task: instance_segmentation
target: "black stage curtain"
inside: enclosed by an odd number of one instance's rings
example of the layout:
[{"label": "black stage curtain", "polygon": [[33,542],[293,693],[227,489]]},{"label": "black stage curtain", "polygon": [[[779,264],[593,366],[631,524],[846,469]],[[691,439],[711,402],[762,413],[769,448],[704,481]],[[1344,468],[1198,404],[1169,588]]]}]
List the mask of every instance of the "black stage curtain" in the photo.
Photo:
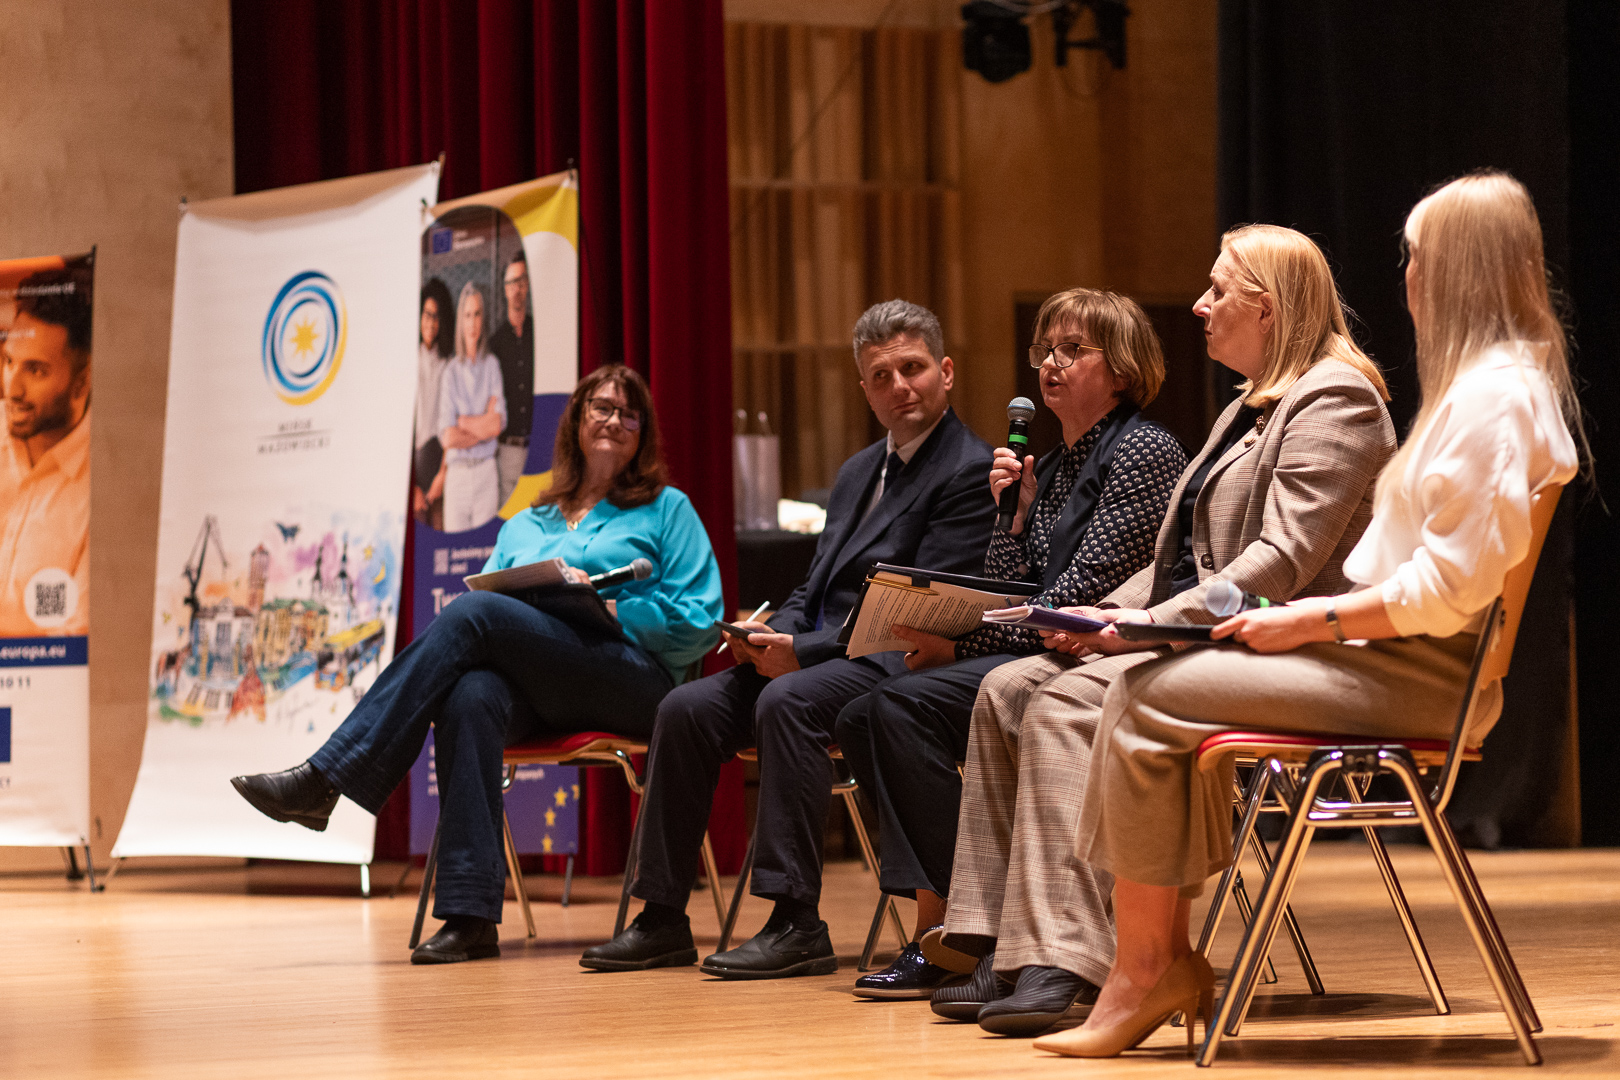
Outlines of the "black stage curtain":
[{"label": "black stage curtain", "polygon": [[[1594,55],[1619,43],[1612,5],[1602,13],[1542,0],[1374,0],[1354,5],[1326,0],[1224,0],[1220,6],[1218,214],[1223,227],[1252,221],[1291,225],[1317,238],[1330,257],[1346,300],[1359,313],[1358,335],[1389,375],[1395,424],[1404,433],[1416,408],[1418,393],[1398,242],[1405,215],[1416,200],[1444,180],[1484,166],[1507,169],[1528,186],[1540,212],[1552,275],[1576,300],[1578,359],[1603,452],[1603,419],[1620,393],[1620,381],[1605,373],[1617,340],[1614,181],[1616,90],[1611,57]],[[1549,538],[1520,632],[1502,720],[1488,741],[1485,762],[1465,767],[1450,812],[1461,837],[1474,846],[1563,846],[1581,842],[1571,659],[1572,605],[1578,602],[1584,643],[1580,703],[1580,763],[1585,769],[1586,842],[1613,842],[1620,831],[1614,807],[1598,797],[1613,789],[1617,741],[1610,721],[1614,664],[1597,655],[1614,636],[1616,526],[1587,491],[1569,489]]]}]

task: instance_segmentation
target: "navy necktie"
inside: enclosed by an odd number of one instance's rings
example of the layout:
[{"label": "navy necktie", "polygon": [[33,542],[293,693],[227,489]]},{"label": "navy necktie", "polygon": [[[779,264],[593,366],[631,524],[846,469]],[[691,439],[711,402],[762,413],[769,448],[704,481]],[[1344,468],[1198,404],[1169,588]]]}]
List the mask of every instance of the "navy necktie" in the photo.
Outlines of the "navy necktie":
[{"label": "navy necktie", "polygon": [[886,462],[883,479],[883,492],[885,496],[891,491],[895,479],[904,468],[904,463],[897,452],[890,452]]}]

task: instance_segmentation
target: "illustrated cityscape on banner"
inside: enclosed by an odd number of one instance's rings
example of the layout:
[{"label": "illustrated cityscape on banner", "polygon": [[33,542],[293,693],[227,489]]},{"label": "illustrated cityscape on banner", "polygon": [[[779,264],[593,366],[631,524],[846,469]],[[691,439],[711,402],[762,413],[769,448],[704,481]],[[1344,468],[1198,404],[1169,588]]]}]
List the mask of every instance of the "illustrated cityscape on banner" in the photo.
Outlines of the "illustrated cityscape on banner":
[{"label": "illustrated cityscape on banner", "polygon": [[[417,319],[418,384],[412,462],[412,506],[414,538],[414,632],[420,635],[435,616],[466,589],[462,578],[482,571],[503,522],[526,509],[549,484],[553,445],[564,407],[577,379],[577,186],[571,174],[561,173],[440,205],[421,237],[421,282]],[[525,854],[561,854],[577,852],[579,780],[574,767],[529,765],[519,768],[505,800],[516,849]],[[445,375],[452,364],[471,365],[480,412],[488,397],[497,397],[506,422],[496,439],[447,453],[438,436],[456,414]],[[418,854],[428,851],[439,812],[432,741],[411,770],[411,849]],[[471,462],[453,470],[447,460],[452,453]]]},{"label": "illustrated cityscape on banner", "polygon": [[88,674],[91,391],[94,252],[84,255],[0,261],[0,366],[3,370],[6,434],[0,441],[0,845],[81,847],[89,838]]},{"label": "illustrated cityscape on banner", "polygon": [[307,759],[340,724],[392,656],[402,581],[408,446],[415,386],[414,343],[415,239],[437,187],[438,167],[432,165],[194,204],[182,217],[179,232],[146,737],[139,776],[113,855],[228,855],[363,863],[371,860],[375,818],[343,799],[323,834],[278,823],[253,810],[229,785],[230,776],[285,769]]}]

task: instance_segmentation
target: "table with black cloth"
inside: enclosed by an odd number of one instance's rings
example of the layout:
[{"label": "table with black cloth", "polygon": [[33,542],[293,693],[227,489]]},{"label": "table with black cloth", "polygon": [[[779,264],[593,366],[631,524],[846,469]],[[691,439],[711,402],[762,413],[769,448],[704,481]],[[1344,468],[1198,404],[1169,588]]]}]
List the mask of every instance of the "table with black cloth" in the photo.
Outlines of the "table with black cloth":
[{"label": "table with black cloth", "polygon": [[778,529],[774,530],[737,530],[739,607],[751,612],[767,600],[775,611],[808,576],[819,536]]}]

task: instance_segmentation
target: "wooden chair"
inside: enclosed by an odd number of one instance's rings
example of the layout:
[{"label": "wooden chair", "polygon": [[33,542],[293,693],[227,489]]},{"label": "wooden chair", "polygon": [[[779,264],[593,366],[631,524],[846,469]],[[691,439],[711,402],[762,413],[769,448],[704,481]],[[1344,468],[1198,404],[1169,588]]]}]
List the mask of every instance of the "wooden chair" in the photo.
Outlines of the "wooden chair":
[{"label": "wooden chair", "polygon": [[[1319,828],[1360,828],[1366,835],[1438,1014],[1450,1010],[1386,851],[1375,833],[1378,826],[1421,826],[1446,878],[1527,1064],[1539,1064],[1542,1058],[1533,1036],[1542,1027],[1504,939],[1465,854],[1444,816],[1461,761],[1479,759],[1478,749],[1466,745],[1485,688],[1505,678],[1534,570],[1562,490],[1555,486],[1532,497],[1532,542],[1524,560],[1509,572],[1500,598],[1489,608],[1450,740],[1382,740],[1374,744],[1346,744],[1342,735],[1290,734],[1266,731],[1228,731],[1213,736],[1200,747],[1199,766],[1208,768],[1229,755],[1256,763],[1247,791],[1234,854],[1253,837],[1253,824],[1269,793],[1289,816],[1274,862],[1261,855],[1266,878],[1197,1060],[1200,1067],[1213,1064],[1222,1037],[1239,1035],[1280,923],[1287,921],[1309,975],[1314,971],[1287,906],[1312,835]],[[1406,799],[1367,801],[1368,786],[1375,775],[1393,775],[1405,789]],[[1235,864],[1223,876],[1211,909],[1222,903],[1235,877]],[[1341,778],[1344,799],[1330,798],[1333,779]],[[1214,934],[1207,920],[1204,948]],[[1433,782],[1425,789],[1424,774]]]},{"label": "wooden chair", "polygon": [[[506,748],[503,752],[504,776],[501,790],[508,791],[520,765],[564,765],[576,767],[619,767],[632,791],[639,797],[644,792],[644,775],[632,758],[648,753],[647,743],[602,730],[569,734],[535,740]],[[508,873],[525,920],[527,937],[533,939],[537,933],[510,826],[503,809],[503,837]],[[624,927],[641,843],[641,817],[638,813],[631,835],[614,933],[617,937]],[[409,947],[414,950],[419,942],[435,877],[439,834],[437,825],[427,858]],[[726,909],[710,838],[705,831],[702,848],[703,861],[718,921],[725,923]],[[568,857],[561,907],[569,904],[574,856]],[[687,667],[682,683],[701,676],[701,660]]]},{"label": "wooden chair", "polygon": [[[834,781],[831,791],[843,799],[860,846],[865,867],[875,878],[878,874],[880,866],[857,801],[858,784],[853,777]],[[894,898],[881,892],[858,965],[860,972],[869,970],[886,910],[893,930],[903,949],[910,941]],[[750,884],[756,839],[751,835],[744,859],[728,910],[722,920],[721,938],[716,953],[728,950],[742,900]],[[740,760],[757,762],[757,750],[749,749],[736,755]],[[835,762],[844,760],[840,749],[835,745],[829,748],[829,755]]]}]

